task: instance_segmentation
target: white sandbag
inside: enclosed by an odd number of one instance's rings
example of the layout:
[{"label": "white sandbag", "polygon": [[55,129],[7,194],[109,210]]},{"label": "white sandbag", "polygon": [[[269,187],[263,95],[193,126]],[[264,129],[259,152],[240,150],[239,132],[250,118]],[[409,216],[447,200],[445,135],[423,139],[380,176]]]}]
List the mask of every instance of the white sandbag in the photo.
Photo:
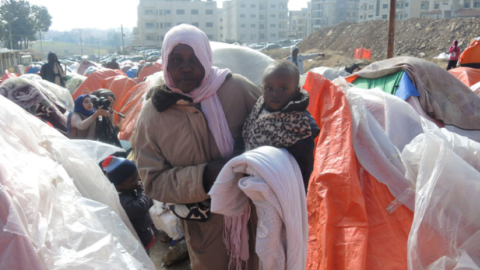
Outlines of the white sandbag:
[{"label": "white sandbag", "polygon": [[0,156],[0,198],[1,202],[0,207],[0,241],[2,245],[0,255],[0,265],[6,269],[156,269],[147,255],[120,203],[116,190],[104,175],[98,165],[98,161],[108,155],[119,150],[115,147],[92,141],[78,141],[70,140],[2,96],[0,100]]},{"label": "white sandbag", "polygon": [[247,78],[256,85],[261,85],[264,70],[274,60],[268,56],[255,50],[246,47],[217,42],[210,42],[213,54],[213,65],[222,68],[229,68],[233,73],[237,73]]},{"label": "white sandbag", "polygon": [[163,231],[171,238],[174,240],[180,240],[183,236],[183,232],[180,226],[180,222],[179,218],[172,213],[164,203],[154,200],[153,199],[154,204],[149,210],[150,215],[155,226],[158,230]]},{"label": "white sandbag", "polygon": [[449,54],[448,54],[444,52],[443,52],[438,55],[439,56],[434,57],[434,59],[443,60],[449,60]]},{"label": "white sandbag", "polygon": [[311,72],[316,73],[321,75],[327,79],[332,81],[337,78],[340,77],[346,77],[352,74],[346,72],[344,68],[337,68],[321,67],[317,67],[312,69],[308,72]]}]

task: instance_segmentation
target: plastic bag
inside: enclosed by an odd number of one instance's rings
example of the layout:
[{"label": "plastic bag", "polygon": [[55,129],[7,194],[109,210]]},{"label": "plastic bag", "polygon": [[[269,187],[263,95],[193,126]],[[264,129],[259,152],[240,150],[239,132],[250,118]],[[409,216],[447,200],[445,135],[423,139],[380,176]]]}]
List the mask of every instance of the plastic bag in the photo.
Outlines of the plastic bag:
[{"label": "plastic bag", "polygon": [[104,144],[91,141],[76,141],[70,140],[5,98],[0,97],[0,156],[2,160],[0,164],[0,229],[0,265],[5,269],[156,269],[144,250],[125,212],[120,204],[118,195],[114,187],[103,174],[98,164],[98,160],[120,149]]},{"label": "plastic bag", "polygon": [[179,218],[174,215],[168,208],[164,203],[153,200],[154,204],[149,211],[151,217],[154,224],[157,229],[165,232],[168,236],[174,240],[180,240],[183,236],[183,232],[180,226],[180,222]]}]

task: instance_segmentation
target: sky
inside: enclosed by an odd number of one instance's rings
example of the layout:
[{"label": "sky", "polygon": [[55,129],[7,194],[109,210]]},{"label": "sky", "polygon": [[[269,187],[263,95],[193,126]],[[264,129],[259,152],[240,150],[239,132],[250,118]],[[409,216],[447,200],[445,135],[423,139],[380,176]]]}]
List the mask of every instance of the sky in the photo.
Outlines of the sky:
[{"label": "sky", "polygon": [[[47,7],[52,18],[51,30],[58,30],[63,31],[78,28],[95,28],[100,29],[119,28],[122,23],[124,27],[135,27],[137,22],[137,7],[140,0],[27,0],[33,5],[42,5]],[[293,10],[297,10],[307,6],[307,0],[289,0],[289,9]],[[215,0],[219,2],[223,0]]]}]

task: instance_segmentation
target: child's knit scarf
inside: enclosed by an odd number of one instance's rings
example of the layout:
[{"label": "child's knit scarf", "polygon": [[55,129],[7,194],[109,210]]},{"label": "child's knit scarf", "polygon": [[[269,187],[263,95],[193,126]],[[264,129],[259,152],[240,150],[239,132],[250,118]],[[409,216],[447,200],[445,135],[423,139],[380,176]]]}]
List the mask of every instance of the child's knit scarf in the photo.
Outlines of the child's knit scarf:
[{"label": "child's knit scarf", "polygon": [[306,110],[309,101],[309,97],[307,91],[301,90],[298,97],[286,105],[281,111],[262,114],[264,107],[264,100],[263,95],[259,98],[254,108],[246,120],[243,130],[243,137],[246,151],[262,146],[271,146],[279,148],[286,148],[291,146],[303,139],[310,137],[312,133]]}]

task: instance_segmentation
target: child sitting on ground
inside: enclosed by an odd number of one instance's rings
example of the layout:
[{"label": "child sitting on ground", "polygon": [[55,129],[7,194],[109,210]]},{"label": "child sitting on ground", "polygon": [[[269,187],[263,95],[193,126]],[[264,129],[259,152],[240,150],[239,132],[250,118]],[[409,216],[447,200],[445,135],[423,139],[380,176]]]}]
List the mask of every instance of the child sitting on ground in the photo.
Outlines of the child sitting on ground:
[{"label": "child sitting on ground", "polygon": [[153,205],[153,201],[145,195],[143,188],[140,181],[136,165],[132,161],[122,158],[110,156],[102,163],[102,168],[106,173],[108,178],[114,185],[119,194],[120,202],[132,224],[148,254],[150,247],[154,244],[155,240],[154,233],[152,228],[153,224],[149,212],[150,207]]},{"label": "child sitting on ground", "polygon": [[299,86],[299,70],[291,61],[277,61],[269,65],[264,72],[263,79],[263,95],[258,100],[254,108],[248,117],[244,125],[243,132],[243,137],[246,151],[262,146],[270,146],[287,149],[297,161],[301,171],[305,187],[307,189],[310,176],[313,169],[314,158],[313,154],[315,145],[314,142],[320,131],[311,114],[306,111],[309,103],[309,95],[305,90],[301,90]]}]

